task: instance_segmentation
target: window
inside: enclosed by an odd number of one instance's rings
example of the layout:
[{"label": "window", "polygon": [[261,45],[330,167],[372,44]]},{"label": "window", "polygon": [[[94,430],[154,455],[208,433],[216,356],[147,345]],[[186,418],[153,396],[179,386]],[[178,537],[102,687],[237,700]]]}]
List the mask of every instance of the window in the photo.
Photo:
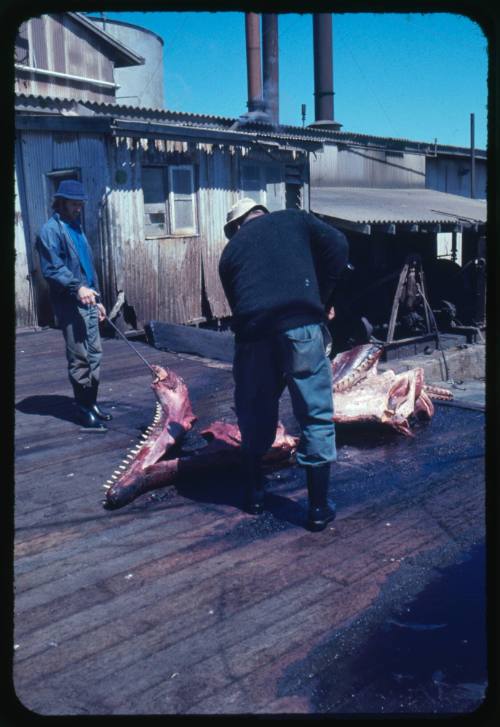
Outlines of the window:
[{"label": "window", "polygon": [[166,167],[158,166],[142,166],[142,183],[144,199],[145,231],[147,237],[159,237],[171,235],[187,236],[197,234],[196,209],[196,199],[194,179],[194,169],[192,165],[174,165]]},{"label": "window", "polygon": [[196,234],[196,216],[193,171],[193,167],[189,165],[182,166],[169,166],[169,200],[171,223],[171,230],[172,234],[181,234],[185,235]]},{"label": "window", "polygon": [[249,197],[259,203],[264,205],[271,211],[285,208],[284,190],[282,182],[282,170],[280,164],[271,164],[267,162],[260,164],[248,162],[241,163],[240,178],[240,185],[242,196]]},{"label": "window", "polygon": [[159,236],[168,234],[165,202],[166,198],[164,169],[161,167],[142,167],[142,183],[144,199],[145,225],[146,236]]}]

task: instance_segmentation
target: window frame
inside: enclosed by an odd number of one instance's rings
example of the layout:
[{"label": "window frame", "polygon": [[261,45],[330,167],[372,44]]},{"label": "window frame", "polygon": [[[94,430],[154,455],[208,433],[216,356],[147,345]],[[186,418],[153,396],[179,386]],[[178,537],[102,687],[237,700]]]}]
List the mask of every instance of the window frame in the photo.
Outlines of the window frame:
[{"label": "window frame", "polygon": [[[144,183],[143,179],[144,169],[156,169],[160,171],[162,184],[162,196],[166,197],[168,193],[167,183],[165,171],[165,165],[155,164],[143,164],[141,167],[141,187],[143,196],[144,218],[145,237],[148,239],[154,239],[167,236],[170,229],[168,215],[168,206],[165,198],[162,202],[146,202],[144,192]],[[155,214],[161,211],[164,213],[164,230],[155,232],[152,230],[148,231],[148,226],[152,224],[150,221],[146,222],[146,215]]]},{"label": "window frame", "polygon": [[[163,187],[162,194],[165,198],[163,202],[147,203],[144,198],[144,184],[141,185],[143,195],[145,238],[152,239],[197,237],[199,233],[197,192],[196,179],[196,169],[194,164],[170,164],[166,163],[152,164],[141,164],[141,171],[148,168],[161,170]],[[185,169],[190,171],[191,201],[193,216],[193,227],[175,230],[175,193],[173,187],[173,172],[178,169]],[[157,232],[147,231],[146,214],[153,214],[161,209],[165,214],[164,231]],[[157,211],[151,208],[158,208]]]},{"label": "window frame", "polygon": [[[167,193],[169,212],[169,224],[170,236],[175,237],[192,237],[198,235],[197,204],[195,178],[195,169],[193,164],[173,164],[167,166],[168,174],[168,184]],[[175,195],[173,179],[174,172],[179,170],[189,171],[190,175],[190,187],[191,207],[193,224],[192,228],[182,228],[176,229],[175,206]]]}]

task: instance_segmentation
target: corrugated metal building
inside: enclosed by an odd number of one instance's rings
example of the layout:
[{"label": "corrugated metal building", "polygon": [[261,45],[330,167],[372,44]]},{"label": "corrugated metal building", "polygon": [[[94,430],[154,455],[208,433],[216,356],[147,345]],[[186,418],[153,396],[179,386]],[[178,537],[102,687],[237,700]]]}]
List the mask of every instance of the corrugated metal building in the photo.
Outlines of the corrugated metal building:
[{"label": "corrugated metal building", "polygon": [[[41,278],[34,242],[40,228],[50,214],[51,198],[61,178],[81,178],[91,197],[84,210],[84,226],[97,258],[106,306],[112,306],[121,290],[139,325],[154,318],[183,324],[201,318],[225,317],[230,313],[218,277],[218,261],[226,240],[223,230],[227,212],[239,196],[251,196],[272,210],[292,206],[309,208],[308,154],[321,146],[319,142],[304,138],[217,127],[217,119],[184,114],[180,123],[178,114],[138,109],[95,103],[21,96],[17,97],[17,177],[19,181],[19,205],[33,290],[21,285],[16,289],[18,326],[52,324],[52,319],[45,281]],[[24,244],[19,233],[18,246]]]},{"label": "corrugated metal building", "polygon": [[[73,177],[81,179],[91,194],[83,221],[97,259],[106,305],[112,307],[120,290],[124,292],[131,318],[139,327],[150,318],[182,323],[208,318],[222,318],[230,313],[217,276],[218,261],[225,242],[223,227],[228,209],[239,196],[248,195],[272,209],[298,206],[313,211],[346,231],[372,277],[383,273],[387,263],[398,264],[409,245],[423,249],[428,257],[439,257],[443,236],[453,237],[452,249],[463,229],[473,233],[464,261],[475,255],[478,239],[484,232],[486,208],[484,200],[471,212],[466,194],[464,169],[470,168],[470,150],[323,128],[277,126],[221,117],[116,104],[116,86],[111,82],[113,66],[139,64],[142,59],[77,12],[31,19],[18,39],[16,114],[16,306],[17,326],[53,324],[45,281],[41,278],[34,243],[38,230],[51,213],[51,198],[60,179]],[[103,56],[85,71],[104,85],[93,84],[76,77],[75,67],[55,62],[55,57],[68,59],[75,48],[86,57],[91,46],[93,56]],[[486,152],[477,149],[475,158],[478,198],[486,195]],[[18,67],[33,63],[33,49],[45,44],[47,73]],[[434,211],[445,203],[428,189],[447,191],[447,212],[438,219]],[[51,50],[58,32],[65,50],[57,55]],[[23,60],[19,54],[23,48],[31,53]],[[22,93],[30,89],[41,95]]]},{"label": "corrugated metal building", "polygon": [[48,14],[31,18],[20,26],[15,46],[15,92],[20,93],[58,97],[97,101],[113,101],[118,87],[114,77],[115,68],[143,65],[145,59],[119,41],[101,30],[82,14],[73,12]]}]

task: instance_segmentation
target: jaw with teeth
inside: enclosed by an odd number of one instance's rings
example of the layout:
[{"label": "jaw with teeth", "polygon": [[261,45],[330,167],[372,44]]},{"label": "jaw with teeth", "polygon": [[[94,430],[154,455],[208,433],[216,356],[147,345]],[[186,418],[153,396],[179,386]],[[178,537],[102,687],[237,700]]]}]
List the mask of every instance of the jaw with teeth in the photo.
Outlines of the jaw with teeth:
[{"label": "jaw with teeth", "polygon": [[191,428],[196,418],[193,414],[186,385],[183,380],[172,371],[155,365],[156,378],[151,385],[157,399],[153,421],[142,436],[142,442],[131,450],[103,487],[106,491],[106,506],[113,507],[125,498],[129,501],[135,497],[136,493],[143,490],[146,469],[153,465],[171,449],[185,432]]}]

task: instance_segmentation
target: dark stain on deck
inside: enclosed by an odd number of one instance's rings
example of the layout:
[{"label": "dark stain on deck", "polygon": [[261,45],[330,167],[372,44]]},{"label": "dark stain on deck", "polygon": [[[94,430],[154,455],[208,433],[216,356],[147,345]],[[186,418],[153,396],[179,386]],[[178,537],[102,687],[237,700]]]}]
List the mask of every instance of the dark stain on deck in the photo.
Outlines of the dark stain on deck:
[{"label": "dark stain on deck", "polygon": [[[122,340],[105,340],[101,399],[115,415],[107,435],[80,433],[69,394],[62,338],[57,330],[18,335],[16,356],[15,567],[15,692],[24,706],[38,714],[244,714],[385,713],[373,669],[360,669],[354,657],[373,644],[367,663],[377,657],[379,634],[445,569],[460,563],[484,541],[483,412],[438,406],[430,424],[416,423],[414,440],[377,427],[337,427],[339,457],[331,479],[339,514],[332,528],[312,534],[302,528],[307,497],[302,474],[296,466],[270,472],[266,514],[259,519],[242,512],[237,473],[229,470],[215,472],[146,494],[123,509],[110,512],[102,508],[102,485],[151,419],[155,402],[147,369]],[[186,380],[197,422],[183,444],[185,452],[200,445],[199,430],[218,418],[234,421],[230,366],[156,350],[138,343],[148,360],[172,368]],[[475,709],[482,701],[480,689],[446,701],[446,711],[461,713]],[[292,434],[297,432],[286,394],[281,405],[282,420]],[[406,713],[429,711],[440,702],[406,701]],[[444,689],[446,669],[436,666],[434,680]],[[478,599],[478,623],[485,617]]]}]

